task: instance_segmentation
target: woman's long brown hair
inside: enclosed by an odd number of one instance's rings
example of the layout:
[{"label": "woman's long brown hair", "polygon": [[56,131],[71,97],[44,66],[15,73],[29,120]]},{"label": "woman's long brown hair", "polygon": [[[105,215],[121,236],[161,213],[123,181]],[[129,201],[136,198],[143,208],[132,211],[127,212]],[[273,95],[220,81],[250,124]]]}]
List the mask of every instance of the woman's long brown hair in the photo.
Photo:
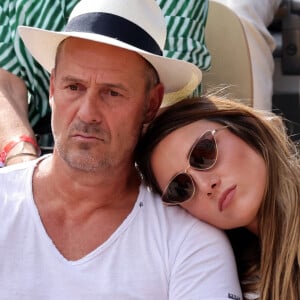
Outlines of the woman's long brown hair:
[{"label": "woman's long brown hair", "polygon": [[243,229],[234,229],[227,232],[231,241],[236,257],[242,288],[245,295],[249,292],[255,292],[259,294],[258,299],[269,300],[300,300],[300,274],[299,270],[300,250],[300,171],[299,158],[295,144],[288,138],[282,121],[279,117],[266,115],[262,112],[237,102],[215,96],[201,96],[203,97],[185,99],[167,108],[157,116],[155,120],[149,125],[145,133],[141,138],[136,151],[137,163],[144,179],[154,192],[161,193],[152,171],[150,160],[152,151],[161,140],[176,129],[202,119],[217,122],[224,125],[229,125],[229,129],[259,153],[265,159],[268,175],[264,198],[258,216],[259,233],[257,237]]}]

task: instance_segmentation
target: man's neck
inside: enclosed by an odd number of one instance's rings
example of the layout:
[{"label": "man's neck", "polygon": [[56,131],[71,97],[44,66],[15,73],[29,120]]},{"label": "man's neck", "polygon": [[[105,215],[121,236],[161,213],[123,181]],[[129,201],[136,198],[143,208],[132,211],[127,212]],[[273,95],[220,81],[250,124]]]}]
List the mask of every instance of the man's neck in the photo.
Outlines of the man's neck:
[{"label": "man's neck", "polygon": [[109,238],[112,233],[116,230],[132,210],[136,201],[139,190],[140,179],[137,171],[133,167],[130,173],[119,175],[119,177],[107,175],[95,175],[92,181],[89,175],[73,176],[61,169],[54,172],[51,165],[51,160],[45,159],[38,167],[34,174],[33,183],[33,196],[40,215],[41,220],[44,226],[46,231],[58,250],[67,259],[74,260],[79,259],[87,254],[99,246]]},{"label": "man's neck", "polygon": [[82,202],[82,199],[86,199],[92,202],[96,201],[97,205],[104,206],[110,205],[114,206],[114,202],[119,203],[118,198],[124,198],[124,195],[131,194],[137,194],[140,183],[140,177],[138,172],[133,164],[129,167],[129,163],[125,167],[121,167],[113,169],[106,169],[96,172],[89,172],[73,169],[60,164],[59,167],[55,161],[54,162],[51,157],[41,161],[35,172],[36,183],[49,190],[49,192],[61,197],[68,206],[68,202],[72,207],[73,203]]}]

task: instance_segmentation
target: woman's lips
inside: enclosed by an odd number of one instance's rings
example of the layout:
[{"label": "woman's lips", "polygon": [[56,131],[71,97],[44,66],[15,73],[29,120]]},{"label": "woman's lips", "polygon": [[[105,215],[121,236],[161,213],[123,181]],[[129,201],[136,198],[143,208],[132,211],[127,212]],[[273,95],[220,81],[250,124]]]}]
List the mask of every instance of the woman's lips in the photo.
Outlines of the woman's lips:
[{"label": "woman's lips", "polygon": [[218,202],[218,207],[220,212],[221,212],[227,207],[228,207],[232,200],[235,194],[236,190],[236,185],[233,186],[229,188],[223,193]]}]

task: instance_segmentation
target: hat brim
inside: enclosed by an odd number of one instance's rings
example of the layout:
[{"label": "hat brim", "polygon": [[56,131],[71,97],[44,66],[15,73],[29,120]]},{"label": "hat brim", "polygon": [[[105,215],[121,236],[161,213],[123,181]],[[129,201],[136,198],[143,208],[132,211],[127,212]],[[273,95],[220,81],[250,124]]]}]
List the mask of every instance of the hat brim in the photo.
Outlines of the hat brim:
[{"label": "hat brim", "polygon": [[56,51],[59,44],[65,39],[69,37],[79,38],[89,40],[106,44],[133,51],[139,54],[152,64],[158,73],[159,77],[165,88],[165,98],[167,102],[177,101],[191,94],[201,81],[202,77],[202,73],[199,68],[191,63],[181,60],[174,59],[152,54],[123,42],[119,40],[102,35],[90,33],[74,32],[57,32],[25,26],[19,26],[18,31],[25,45],[35,59],[49,72],[54,68]]}]

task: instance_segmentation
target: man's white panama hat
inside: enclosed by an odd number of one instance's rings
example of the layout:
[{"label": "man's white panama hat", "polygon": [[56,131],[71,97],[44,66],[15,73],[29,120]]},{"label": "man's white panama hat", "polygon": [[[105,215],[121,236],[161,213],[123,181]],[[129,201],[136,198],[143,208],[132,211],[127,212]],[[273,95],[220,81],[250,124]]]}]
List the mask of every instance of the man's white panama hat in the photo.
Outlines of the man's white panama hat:
[{"label": "man's white panama hat", "polygon": [[107,44],[126,49],[131,50],[138,53],[153,65],[157,72],[161,81],[165,87],[164,105],[177,101],[191,94],[201,81],[202,75],[201,71],[194,65],[188,62],[164,57],[162,55],[166,37],[166,26],[162,12],[155,0],[82,0],[74,7],[64,31],[60,32],[51,31],[25,26],[18,26],[19,33],[26,46],[36,60],[49,72],[53,69],[55,61],[56,50],[59,44],[68,37],[75,37]]}]

